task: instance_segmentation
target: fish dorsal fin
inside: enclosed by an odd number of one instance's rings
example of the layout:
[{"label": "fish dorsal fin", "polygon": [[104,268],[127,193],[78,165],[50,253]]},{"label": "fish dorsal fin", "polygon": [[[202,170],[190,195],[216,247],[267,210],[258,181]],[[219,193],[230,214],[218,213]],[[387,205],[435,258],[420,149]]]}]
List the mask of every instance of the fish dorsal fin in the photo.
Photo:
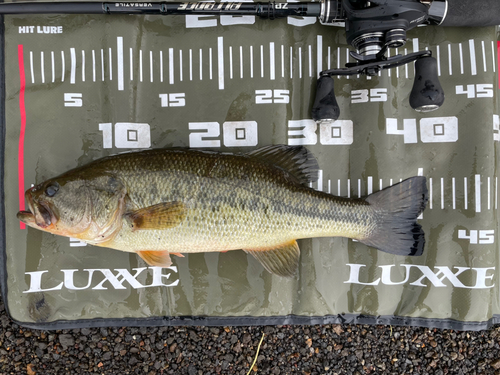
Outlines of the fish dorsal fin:
[{"label": "fish dorsal fin", "polygon": [[293,277],[296,273],[300,255],[300,250],[296,241],[294,239],[293,241],[283,244],[275,248],[267,250],[268,249],[244,249],[244,251],[255,257],[263,266],[268,272],[285,277]]},{"label": "fish dorsal fin", "polygon": [[274,145],[269,145],[251,152],[247,155],[260,159],[284,169],[298,179],[300,183],[305,184],[318,180],[318,171],[319,167],[316,159],[312,153],[306,148],[302,146]]},{"label": "fish dorsal fin", "polygon": [[170,256],[168,251],[138,251],[137,253],[148,265],[153,266],[165,268],[169,267],[172,263]]},{"label": "fish dorsal fin", "polygon": [[166,202],[139,209],[125,214],[126,217],[131,226],[133,231],[138,230],[159,230],[174,227],[180,224],[185,219],[187,210],[185,204],[181,202]]}]

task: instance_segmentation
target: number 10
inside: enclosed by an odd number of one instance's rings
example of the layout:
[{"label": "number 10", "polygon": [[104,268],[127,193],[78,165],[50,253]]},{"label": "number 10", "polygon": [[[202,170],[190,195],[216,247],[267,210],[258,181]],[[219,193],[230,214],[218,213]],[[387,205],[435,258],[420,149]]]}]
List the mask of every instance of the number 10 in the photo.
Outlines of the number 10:
[{"label": "number 10", "polygon": [[[123,122],[119,123],[116,123],[114,127],[114,146],[117,148],[147,148],[151,147],[151,141],[150,128],[149,124],[143,123],[130,123]],[[113,148],[113,130],[112,123],[99,123],[99,129],[103,135],[103,148]]]}]

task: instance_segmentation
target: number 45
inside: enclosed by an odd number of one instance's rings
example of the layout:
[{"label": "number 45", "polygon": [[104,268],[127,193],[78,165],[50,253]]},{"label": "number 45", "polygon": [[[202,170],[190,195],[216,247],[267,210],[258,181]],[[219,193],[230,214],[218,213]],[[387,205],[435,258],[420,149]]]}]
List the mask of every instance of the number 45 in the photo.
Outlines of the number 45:
[{"label": "number 45", "polygon": [[470,230],[470,235],[467,235],[467,230],[458,230],[458,239],[468,239],[471,244],[493,244],[495,239],[495,230]]},{"label": "number 45", "polygon": [[465,90],[464,85],[456,85],[456,94],[466,94],[468,98],[474,98],[493,97],[493,84],[471,84],[467,85]]}]

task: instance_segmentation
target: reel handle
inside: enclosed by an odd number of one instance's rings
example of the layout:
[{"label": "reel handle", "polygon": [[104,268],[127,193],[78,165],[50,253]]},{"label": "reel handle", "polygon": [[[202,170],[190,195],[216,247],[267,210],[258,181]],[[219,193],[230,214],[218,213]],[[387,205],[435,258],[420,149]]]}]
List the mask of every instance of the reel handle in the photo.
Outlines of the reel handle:
[{"label": "reel handle", "polygon": [[340,114],[340,109],[336,100],[334,90],[334,80],[328,75],[322,75],[317,81],[316,94],[311,113],[313,119],[317,122],[328,120],[333,121],[337,120]]},{"label": "reel handle", "polygon": [[435,58],[430,56],[426,56],[418,59],[415,63],[415,73],[414,84],[409,98],[410,106],[418,112],[428,112],[438,109],[444,102],[444,92],[438,79],[437,68],[437,62]]}]

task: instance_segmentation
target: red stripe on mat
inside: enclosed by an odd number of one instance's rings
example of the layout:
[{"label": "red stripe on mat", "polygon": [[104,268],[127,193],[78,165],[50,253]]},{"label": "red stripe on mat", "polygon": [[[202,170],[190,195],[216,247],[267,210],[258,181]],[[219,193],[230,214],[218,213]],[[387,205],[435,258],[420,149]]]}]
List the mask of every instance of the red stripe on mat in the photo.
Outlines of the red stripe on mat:
[{"label": "red stripe on mat", "polygon": [[[23,49],[23,45],[18,45],[18,58],[20,82],[19,100],[20,116],[21,121],[20,126],[18,157],[18,178],[19,200],[19,207],[20,211],[25,210],[25,202],[24,191],[25,187],[24,182],[24,143],[26,123],[25,98],[25,73]],[[25,223],[20,222],[20,229],[25,229],[26,227]]]}]

